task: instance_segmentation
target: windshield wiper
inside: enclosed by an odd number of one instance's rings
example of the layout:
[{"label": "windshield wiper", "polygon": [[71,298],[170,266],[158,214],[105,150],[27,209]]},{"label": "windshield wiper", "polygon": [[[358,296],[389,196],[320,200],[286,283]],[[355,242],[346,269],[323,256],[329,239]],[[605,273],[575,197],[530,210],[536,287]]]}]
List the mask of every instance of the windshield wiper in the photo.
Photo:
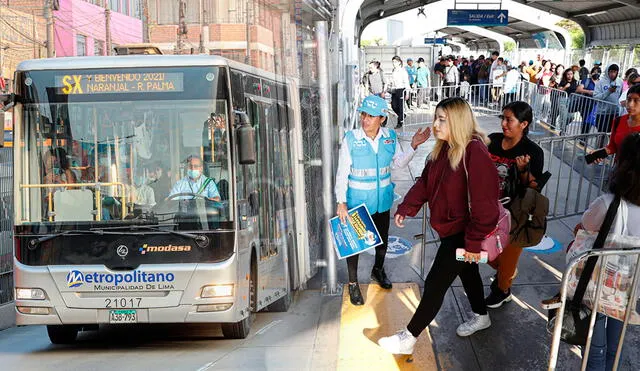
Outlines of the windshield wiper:
[{"label": "windshield wiper", "polygon": [[204,247],[208,245],[209,241],[208,237],[204,235],[200,235],[172,230],[168,230],[162,229],[159,227],[168,226],[176,226],[177,224],[173,223],[171,224],[167,224],[159,225],[161,224],[151,225],[133,225],[112,227],[100,228],[93,228],[89,230],[94,231],[116,230],[128,229],[131,231],[142,229],[153,231],[162,232],[179,236],[191,239],[193,239],[199,247]]},{"label": "windshield wiper", "polygon": [[[106,232],[99,230],[67,230],[60,232],[43,236],[38,238],[33,239],[29,241],[29,248],[33,249],[33,248],[37,247],[40,243],[62,236],[76,233],[77,234],[91,234],[104,235]],[[110,234],[107,231],[106,234]]]}]

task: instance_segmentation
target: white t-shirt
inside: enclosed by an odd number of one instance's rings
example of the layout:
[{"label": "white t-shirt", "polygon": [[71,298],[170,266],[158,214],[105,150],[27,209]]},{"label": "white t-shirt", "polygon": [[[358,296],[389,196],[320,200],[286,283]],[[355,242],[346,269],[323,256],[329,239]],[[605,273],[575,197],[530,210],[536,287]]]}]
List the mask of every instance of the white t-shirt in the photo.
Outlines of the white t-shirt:
[{"label": "white t-shirt", "polygon": [[[613,200],[614,196],[608,193],[600,196],[593,201],[583,215],[581,222],[585,230],[593,232],[599,231],[604,220],[609,206]],[[624,202],[628,210],[628,219],[622,222],[626,225],[627,235],[634,236],[640,236],[640,206],[621,200],[621,206],[618,211],[619,213]],[[622,228],[616,228],[615,222],[611,229],[610,233],[622,234]]]}]

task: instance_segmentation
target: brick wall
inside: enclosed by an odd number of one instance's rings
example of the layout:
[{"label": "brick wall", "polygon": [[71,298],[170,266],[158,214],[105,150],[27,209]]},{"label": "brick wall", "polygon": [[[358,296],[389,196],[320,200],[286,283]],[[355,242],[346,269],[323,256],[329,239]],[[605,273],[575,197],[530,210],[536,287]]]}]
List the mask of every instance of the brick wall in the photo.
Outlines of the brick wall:
[{"label": "brick wall", "polygon": [[46,49],[44,45],[46,37],[46,24],[44,19],[40,16],[35,16],[35,35],[34,32],[34,18],[33,14],[27,13],[4,7],[0,7],[0,17],[5,21],[0,23],[0,34],[2,34],[2,47],[6,48],[3,52],[3,64],[1,67],[0,74],[7,79],[12,80],[15,69],[21,61],[42,57],[46,57]]}]

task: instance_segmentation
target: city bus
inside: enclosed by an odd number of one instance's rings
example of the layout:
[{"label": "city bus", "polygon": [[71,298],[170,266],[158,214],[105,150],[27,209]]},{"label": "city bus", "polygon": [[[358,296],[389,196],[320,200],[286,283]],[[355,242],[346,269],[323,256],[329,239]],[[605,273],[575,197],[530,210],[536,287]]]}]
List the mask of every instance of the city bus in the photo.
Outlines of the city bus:
[{"label": "city bus", "polygon": [[17,325],[46,325],[51,343],[74,343],[79,331],[95,329],[102,324],[159,323],[220,323],[225,338],[245,338],[249,332],[255,312],[288,310],[294,289],[302,284],[309,264],[306,243],[296,236],[304,220],[304,190],[295,165],[300,157],[300,127],[289,100],[298,94],[295,81],[212,55],[139,55],[105,57],[83,57],[31,60],[20,63],[15,76],[14,115],[14,269]]}]

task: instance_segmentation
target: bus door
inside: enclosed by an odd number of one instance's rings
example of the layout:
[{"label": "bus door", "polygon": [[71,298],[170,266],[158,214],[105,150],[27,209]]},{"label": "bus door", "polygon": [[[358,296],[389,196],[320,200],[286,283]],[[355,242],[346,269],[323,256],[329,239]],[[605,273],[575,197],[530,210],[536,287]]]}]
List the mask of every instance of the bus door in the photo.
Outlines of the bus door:
[{"label": "bus door", "polygon": [[270,186],[271,180],[270,168],[269,164],[272,160],[269,155],[268,119],[270,114],[269,109],[270,105],[261,101],[250,100],[248,105],[251,121],[257,133],[256,137],[257,157],[257,174],[259,209],[259,233],[260,237],[259,256],[259,261],[266,261],[277,253],[277,249],[274,245],[274,204],[273,193]]}]

